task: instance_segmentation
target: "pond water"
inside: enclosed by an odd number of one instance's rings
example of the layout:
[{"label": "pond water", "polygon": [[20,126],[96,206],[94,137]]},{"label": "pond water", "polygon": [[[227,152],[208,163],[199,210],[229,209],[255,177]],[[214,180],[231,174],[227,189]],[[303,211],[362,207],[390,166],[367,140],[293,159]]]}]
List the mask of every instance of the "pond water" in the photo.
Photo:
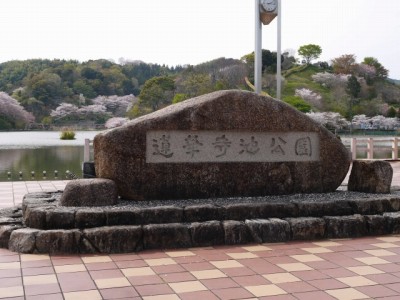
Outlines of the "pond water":
[{"label": "pond water", "polygon": [[[82,169],[84,145],[85,138],[93,139],[98,131],[76,131],[75,140],[60,140],[60,132],[46,131],[29,131],[27,132],[0,132],[0,181],[17,180],[40,180],[47,179],[51,180],[58,179],[65,179],[67,170],[78,177],[82,177]],[[46,172],[44,177],[43,171]],[[19,173],[22,172],[22,177]]]}]

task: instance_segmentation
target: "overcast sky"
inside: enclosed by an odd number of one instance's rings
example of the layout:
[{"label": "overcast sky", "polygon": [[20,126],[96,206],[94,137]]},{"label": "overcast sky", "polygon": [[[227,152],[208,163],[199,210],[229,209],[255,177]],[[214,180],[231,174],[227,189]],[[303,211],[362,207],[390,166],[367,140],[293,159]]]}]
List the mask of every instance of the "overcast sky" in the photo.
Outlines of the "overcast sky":
[{"label": "overcast sky", "polygon": [[[16,59],[43,58],[76,59],[80,61],[103,58],[116,60],[120,58],[170,65],[196,64],[220,57],[237,58],[254,51],[254,0],[65,0],[0,0],[0,62]],[[323,52],[320,60],[328,61],[343,54],[355,54],[360,63],[366,55],[376,57],[390,72],[389,76],[400,80],[400,0],[282,0],[282,49],[298,50],[299,46],[311,43],[321,45]],[[263,27],[263,48],[276,51],[276,20],[269,25]]]}]

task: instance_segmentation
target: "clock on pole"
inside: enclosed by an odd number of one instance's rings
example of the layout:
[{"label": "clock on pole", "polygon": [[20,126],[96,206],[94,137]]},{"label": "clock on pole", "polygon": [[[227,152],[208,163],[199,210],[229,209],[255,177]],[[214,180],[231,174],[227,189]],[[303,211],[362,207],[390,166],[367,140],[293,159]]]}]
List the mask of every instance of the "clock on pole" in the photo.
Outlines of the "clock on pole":
[{"label": "clock on pole", "polygon": [[260,0],[261,7],[260,14],[260,18],[262,22],[264,25],[268,25],[278,14],[278,0]]}]

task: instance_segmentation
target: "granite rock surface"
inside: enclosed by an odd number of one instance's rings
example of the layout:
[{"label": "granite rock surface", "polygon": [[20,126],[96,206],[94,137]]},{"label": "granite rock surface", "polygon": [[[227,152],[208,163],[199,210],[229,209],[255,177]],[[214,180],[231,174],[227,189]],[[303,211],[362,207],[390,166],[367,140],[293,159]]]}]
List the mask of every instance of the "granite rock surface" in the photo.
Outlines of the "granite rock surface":
[{"label": "granite rock surface", "polygon": [[[94,149],[96,177],[114,180],[121,198],[130,200],[177,199],[246,196],[257,196],[302,193],[322,193],[335,191],[344,179],[350,165],[350,155],[339,139],[302,113],[282,102],[250,92],[232,90],[211,93],[170,106],[148,115],[136,119],[123,126],[98,134],[94,140]],[[181,137],[187,137],[178,145],[172,145]]]}]

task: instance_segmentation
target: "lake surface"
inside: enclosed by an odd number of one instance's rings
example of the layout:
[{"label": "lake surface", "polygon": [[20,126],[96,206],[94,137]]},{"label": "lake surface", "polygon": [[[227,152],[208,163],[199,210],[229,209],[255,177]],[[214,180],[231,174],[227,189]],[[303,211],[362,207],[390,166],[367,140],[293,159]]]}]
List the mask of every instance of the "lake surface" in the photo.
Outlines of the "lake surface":
[{"label": "lake surface", "polygon": [[[46,131],[28,131],[26,132],[0,132],[0,181],[15,180],[22,180],[65,179],[67,170],[80,178],[82,177],[82,169],[84,145],[84,141],[87,137],[92,140],[99,131],[76,131],[75,140],[60,140],[60,132]],[[46,171],[45,176],[42,171]],[[19,175],[22,171],[22,176]]]}]

